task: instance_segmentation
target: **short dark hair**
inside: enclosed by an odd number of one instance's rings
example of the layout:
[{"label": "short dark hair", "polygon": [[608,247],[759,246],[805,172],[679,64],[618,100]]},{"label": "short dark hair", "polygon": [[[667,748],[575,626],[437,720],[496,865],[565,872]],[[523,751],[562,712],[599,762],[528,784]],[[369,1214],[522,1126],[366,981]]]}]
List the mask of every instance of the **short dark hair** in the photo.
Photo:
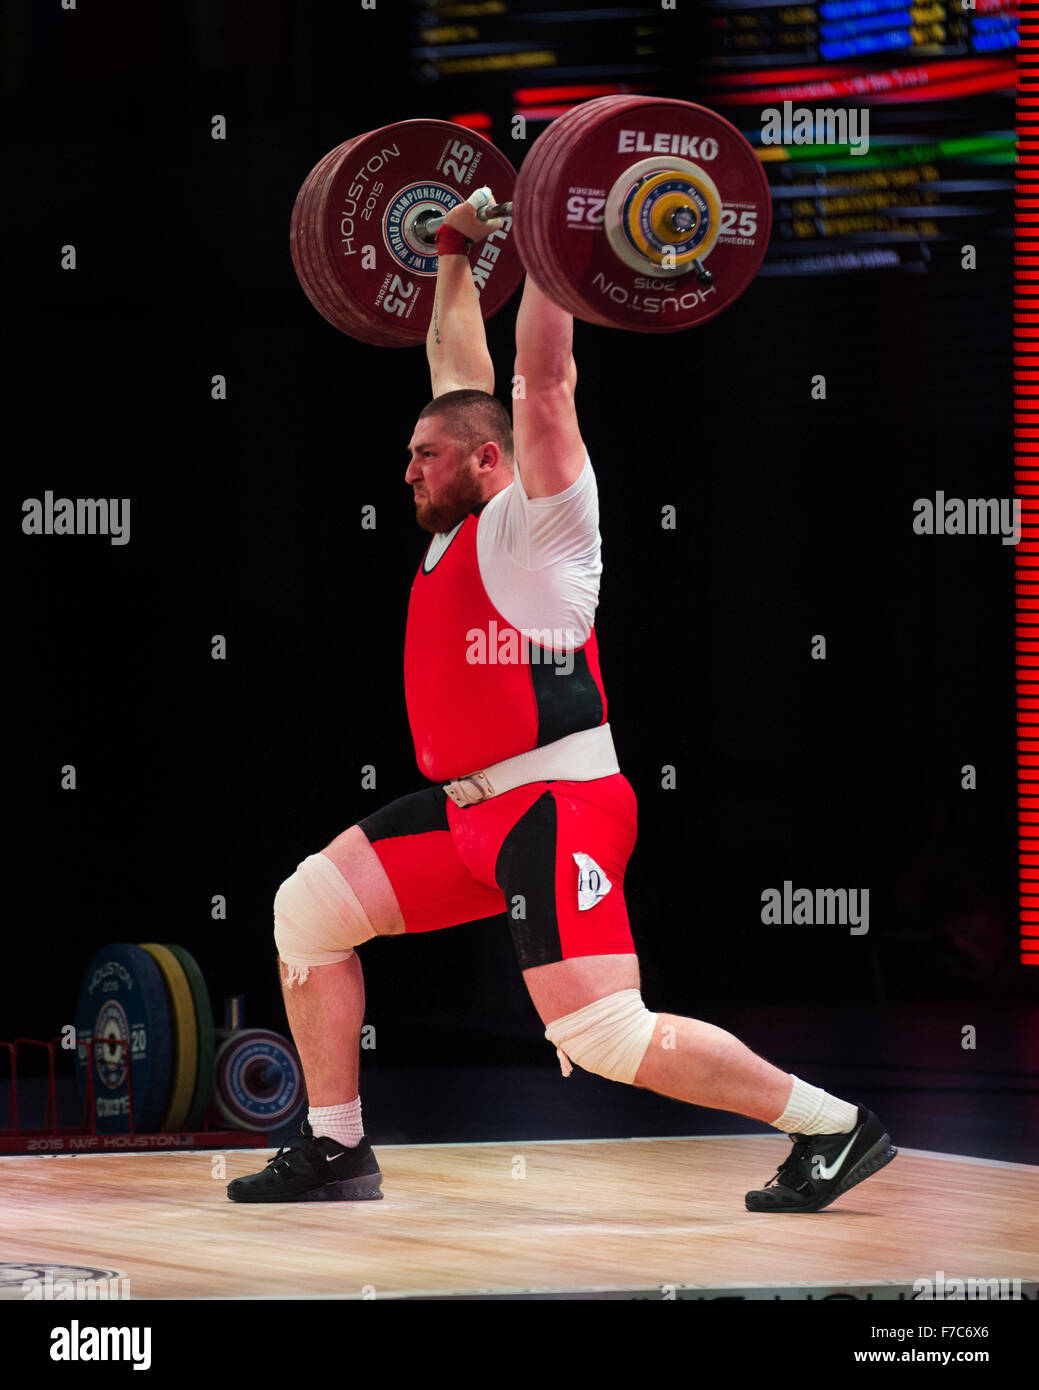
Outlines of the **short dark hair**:
[{"label": "short dark hair", "polygon": [[464,454],[469,454],[484,443],[491,441],[497,444],[507,462],[512,464],[514,456],[514,442],[509,414],[503,404],[494,396],[479,390],[464,389],[445,393],[435,398],[421,411],[419,419],[442,415],[448,432],[458,444]]}]

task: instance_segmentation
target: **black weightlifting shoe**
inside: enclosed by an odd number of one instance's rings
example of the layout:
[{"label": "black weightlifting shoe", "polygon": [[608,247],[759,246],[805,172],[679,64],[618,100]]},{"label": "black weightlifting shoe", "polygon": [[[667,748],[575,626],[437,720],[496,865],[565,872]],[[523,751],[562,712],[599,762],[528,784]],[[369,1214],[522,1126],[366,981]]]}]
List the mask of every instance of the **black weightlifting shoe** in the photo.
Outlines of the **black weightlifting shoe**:
[{"label": "black weightlifting shoe", "polygon": [[356,1147],[350,1148],[328,1137],[314,1138],[309,1122],[303,1121],[301,1135],[283,1146],[268,1162],[263,1171],[233,1180],[227,1187],[228,1199],[240,1202],[335,1201],[381,1199],[382,1175],[367,1138],[363,1137]]},{"label": "black weightlifting shoe", "polygon": [[764,1189],[746,1193],[746,1209],[757,1212],[813,1212],[822,1210],[842,1194],[888,1164],[897,1153],[881,1123],[871,1111],[859,1105],[856,1122],[850,1132],[824,1135],[789,1135],[794,1143],[793,1151]]}]

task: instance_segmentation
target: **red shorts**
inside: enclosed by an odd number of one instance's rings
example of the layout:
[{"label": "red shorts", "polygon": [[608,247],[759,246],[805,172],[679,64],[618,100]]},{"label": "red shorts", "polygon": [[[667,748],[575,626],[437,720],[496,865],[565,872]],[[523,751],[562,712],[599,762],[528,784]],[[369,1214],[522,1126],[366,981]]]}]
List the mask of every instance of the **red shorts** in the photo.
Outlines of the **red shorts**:
[{"label": "red shorts", "polygon": [[624,873],[637,836],[637,803],[632,787],[621,773],[590,782],[538,781],[465,808],[456,807],[439,785],[399,799],[359,822],[391,881],[408,932],[432,931],[505,912],[521,969],[586,955],[635,953],[623,890]]}]

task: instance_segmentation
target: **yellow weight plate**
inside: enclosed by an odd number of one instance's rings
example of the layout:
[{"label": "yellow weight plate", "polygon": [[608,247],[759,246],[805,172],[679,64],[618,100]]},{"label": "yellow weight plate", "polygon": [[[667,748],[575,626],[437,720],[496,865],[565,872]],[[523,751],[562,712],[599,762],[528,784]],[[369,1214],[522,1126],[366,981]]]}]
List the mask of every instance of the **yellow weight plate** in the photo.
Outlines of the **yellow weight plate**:
[{"label": "yellow weight plate", "polygon": [[164,943],[182,965],[191,990],[196,1016],[198,1048],[198,1072],[194,1093],[185,1124],[186,1131],[198,1131],[202,1129],[212,1095],[214,1080],[215,1039],[211,1004],[205,980],[195,959],[185,948],[174,943]]},{"label": "yellow weight plate", "polygon": [[[651,223],[654,233],[660,240],[680,243],[686,240],[696,229],[702,219],[696,208],[690,204],[688,197],[680,192],[674,191],[663,195],[657,199],[650,216]],[[695,221],[686,230],[676,230],[669,220],[670,213],[686,207],[693,214]]]},{"label": "yellow weight plate", "polygon": [[[715,243],[720,229],[722,210],[721,200],[711,180],[694,166],[681,161],[677,167],[651,170],[633,195],[624,217],[624,226],[627,239],[636,252],[658,266],[666,254],[672,258],[672,269],[681,269],[706,256]],[[649,222],[654,235],[660,240],[678,245],[688,240],[693,229],[679,233],[667,225],[667,215],[679,206],[691,204],[689,198],[679,190],[671,190],[654,197],[661,186],[677,179],[683,180],[688,187],[694,189],[707,205],[708,231],[701,244],[690,250],[676,253],[669,248],[662,251],[653,246],[646,237],[641,225],[643,212],[649,202]],[[697,226],[703,219],[698,216]]]},{"label": "yellow weight plate", "polygon": [[156,943],[141,943],[140,947],[154,959],[162,975],[170,1005],[173,1022],[173,1069],[169,1097],[161,1123],[168,1133],[182,1130],[190,1107],[196,1084],[198,1064],[198,1043],[196,1014],[190,986],[181,963],[166,946]]}]

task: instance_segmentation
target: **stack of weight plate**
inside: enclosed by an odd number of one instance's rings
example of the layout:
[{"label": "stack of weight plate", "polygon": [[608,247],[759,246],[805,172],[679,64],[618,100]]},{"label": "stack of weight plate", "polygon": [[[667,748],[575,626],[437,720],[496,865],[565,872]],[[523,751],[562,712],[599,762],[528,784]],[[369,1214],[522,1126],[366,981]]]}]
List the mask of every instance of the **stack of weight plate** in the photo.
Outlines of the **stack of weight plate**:
[{"label": "stack of weight plate", "polygon": [[205,980],[190,952],[175,944],[107,945],[94,955],[85,973],[76,1010],[77,1076],[82,1097],[86,1096],[91,1037],[112,1040],[93,1044],[95,1113],[98,1133],[127,1133],[130,1126],[130,1081],[133,1089],[134,1129],[138,1133],[200,1132],[214,1101],[216,1122],[261,1133],[281,1128],[297,1118],[306,1101],[301,1066],[291,1042],[267,1030],[216,1031]]},{"label": "stack of weight plate", "polygon": [[[514,167],[490,141],[470,130],[439,120],[407,120],[349,139],[325,155],[312,169],[296,197],[290,224],[290,253],[302,288],[318,312],[336,328],[354,338],[376,346],[399,347],[425,343],[434,304],[438,256],[435,247],[418,236],[416,220],[424,213],[441,216],[481,186],[490,186],[496,201],[508,202],[517,177]],[[524,273],[512,240],[501,232],[477,280],[481,315],[488,319],[513,295]],[[478,267],[486,249],[480,241],[469,251],[471,264]]]}]

